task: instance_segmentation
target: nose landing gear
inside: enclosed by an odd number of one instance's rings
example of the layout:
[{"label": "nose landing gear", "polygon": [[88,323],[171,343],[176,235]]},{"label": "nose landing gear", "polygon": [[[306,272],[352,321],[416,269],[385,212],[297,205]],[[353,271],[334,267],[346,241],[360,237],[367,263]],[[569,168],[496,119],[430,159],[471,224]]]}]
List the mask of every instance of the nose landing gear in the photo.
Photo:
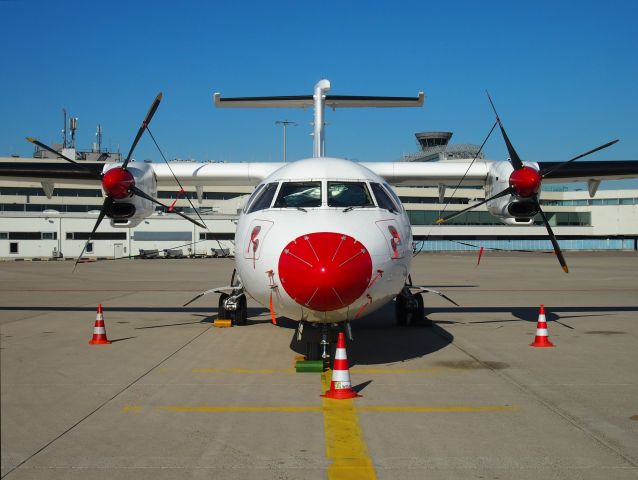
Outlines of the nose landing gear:
[{"label": "nose landing gear", "polygon": [[[327,323],[319,324],[300,321],[294,338],[305,354],[306,361],[323,361],[324,370],[330,368],[336,349],[336,342],[338,333],[343,328],[350,340],[352,340],[352,332],[349,323]],[[305,346],[305,350],[302,346]]]}]

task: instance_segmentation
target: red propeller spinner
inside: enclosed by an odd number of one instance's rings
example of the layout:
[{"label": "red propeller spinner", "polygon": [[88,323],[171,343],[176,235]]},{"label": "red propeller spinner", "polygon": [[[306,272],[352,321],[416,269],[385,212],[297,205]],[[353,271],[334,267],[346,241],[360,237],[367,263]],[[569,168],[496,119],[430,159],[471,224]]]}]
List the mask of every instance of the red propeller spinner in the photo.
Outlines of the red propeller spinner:
[{"label": "red propeller spinner", "polygon": [[364,245],[350,236],[333,232],[317,232],[301,236],[290,242],[281,253],[278,268],[281,282],[286,292],[299,304],[310,309],[323,312],[336,310],[350,305],[364,293],[371,279],[372,267],[371,257]]},{"label": "red propeller spinner", "polygon": [[509,184],[513,191],[518,197],[525,198],[529,198],[537,194],[540,190],[542,177],[538,171],[530,167],[524,166],[523,167],[513,171],[510,176],[509,180]]},{"label": "red propeller spinner", "polygon": [[108,197],[116,199],[122,199],[131,195],[130,190],[136,184],[133,176],[129,171],[120,167],[116,167],[106,171],[102,177],[102,186]]}]

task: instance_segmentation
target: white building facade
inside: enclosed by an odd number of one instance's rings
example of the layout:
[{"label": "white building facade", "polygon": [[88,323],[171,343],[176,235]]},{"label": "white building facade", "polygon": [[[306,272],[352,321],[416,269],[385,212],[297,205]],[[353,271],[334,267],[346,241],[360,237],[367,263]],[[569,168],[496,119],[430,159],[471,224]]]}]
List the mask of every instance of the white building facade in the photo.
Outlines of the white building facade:
[{"label": "white building facade", "polygon": [[[0,184],[0,259],[51,258],[77,258],[94,225],[103,200],[101,190],[94,187],[58,184],[49,199],[39,183],[2,180]],[[252,191],[251,187],[205,187],[199,196],[193,188],[188,195],[209,228],[202,229],[176,215],[156,212],[134,228],[113,228],[108,221],[103,221],[84,255],[89,258],[115,258],[136,256],[143,250],[181,249],[184,255],[214,255],[220,251],[234,252],[234,236],[237,214]],[[439,189],[427,187],[397,187],[396,191],[410,216],[417,250],[471,250],[479,247],[508,249],[543,250],[552,249],[542,222],[528,227],[502,225],[482,206],[444,225],[434,225],[439,215],[452,213],[484,198],[484,190],[479,188],[458,189],[450,199],[451,191],[441,201]],[[562,248],[566,250],[638,249],[638,189],[624,190],[599,190],[592,199],[586,191],[543,191],[540,201]],[[171,189],[160,188],[157,198],[169,204],[177,197],[178,187]],[[188,200],[180,197],[175,206],[188,214],[195,215]]]}]

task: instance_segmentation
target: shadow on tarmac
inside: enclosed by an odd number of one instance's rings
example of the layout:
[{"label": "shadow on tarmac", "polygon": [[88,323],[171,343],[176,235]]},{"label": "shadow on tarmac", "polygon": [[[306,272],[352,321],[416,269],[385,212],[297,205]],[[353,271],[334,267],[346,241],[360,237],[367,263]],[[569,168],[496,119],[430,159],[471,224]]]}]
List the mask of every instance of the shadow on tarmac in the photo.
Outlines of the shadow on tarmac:
[{"label": "shadow on tarmac", "polygon": [[[408,327],[396,327],[394,316],[394,304],[391,303],[371,315],[359,320],[352,322],[352,328],[354,340],[347,342],[347,353],[350,366],[359,365],[392,364],[422,357],[445,347],[453,341],[453,335],[437,325],[428,326],[427,319]],[[289,348],[299,354],[308,355],[308,342],[316,344],[321,340],[320,327],[306,326],[303,332],[302,340],[298,341],[294,331]],[[284,328],[296,328],[297,323],[286,319],[278,320],[278,325]],[[331,358],[334,358],[334,348],[338,329],[334,328],[330,331],[333,344]]]},{"label": "shadow on tarmac", "polygon": [[[608,315],[612,312],[638,312],[638,305],[633,306],[600,306],[546,307],[546,316],[549,321],[560,319]],[[426,313],[457,313],[461,314],[482,313],[506,313],[514,316],[521,320],[530,321],[537,321],[539,308],[537,305],[528,307],[456,307],[426,308]],[[206,313],[205,317],[211,319],[216,318],[216,307],[207,306],[203,307],[111,307],[105,306],[103,311],[141,313]],[[45,311],[56,312],[95,312],[96,306],[0,306],[0,311]],[[260,307],[248,307],[248,318],[268,313],[268,309]],[[564,316],[559,313],[598,313],[598,315],[584,315]],[[364,324],[380,312],[376,312],[369,317],[365,317]],[[253,323],[262,323],[262,320],[253,320]],[[360,321],[353,322],[353,325],[360,323]],[[517,319],[507,319],[512,322]],[[384,312],[386,307],[379,311]],[[393,304],[389,304],[391,310]],[[394,315],[390,312],[390,316]]]},{"label": "shadow on tarmac", "polygon": [[[496,318],[488,320],[466,321],[444,320],[436,320],[436,323],[441,325],[450,324],[481,324],[515,322],[522,321],[535,323],[538,319],[539,313],[539,306],[531,307],[467,307],[445,308],[426,308],[427,314],[440,313],[453,313],[462,315],[466,314],[469,320],[471,313],[506,313],[516,318]],[[548,322],[555,322],[569,328],[574,328],[561,322],[561,320],[567,320],[581,318],[587,318],[614,315],[614,312],[634,312],[638,311],[638,306],[617,306],[583,307],[546,307],[545,315]],[[566,315],[560,313],[568,313],[575,312],[581,313],[581,315]]]},{"label": "shadow on tarmac", "polygon": [[427,317],[413,325],[406,327],[398,327],[395,321],[394,304],[392,302],[369,316],[352,323],[354,341],[348,344],[348,359],[352,365],[366,365],[398,363],[412,359],[422,357],[448,346],[454,339],[453,335],[436,324],[431,325]]}]

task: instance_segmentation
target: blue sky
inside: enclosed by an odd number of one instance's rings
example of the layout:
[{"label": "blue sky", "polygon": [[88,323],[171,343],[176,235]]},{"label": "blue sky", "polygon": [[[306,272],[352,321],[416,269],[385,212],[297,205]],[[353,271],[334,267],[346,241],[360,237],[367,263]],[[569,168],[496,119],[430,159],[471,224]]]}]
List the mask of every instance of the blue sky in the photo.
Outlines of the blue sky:
[{"label": "blue sky", "polygon": [[[514,144],[523,160],[563,160],[617,137],[622,141],[591,159],[638,159],[638,38],[636,1],[512,2],[501,1],[393,2],[334,1],[230,2],[181,1],[37,2],[25,0],[0,0],[2,25],[0,155],[33,153],[24,136],[34,136],[45,142],[60,142],[62,107],[79,119],[78,146],[87,149],[93,140],[96,123],[102,123],[105,145],[126,152],[156,92],[163,91],[164,99],[150,127],[167,157],[240,161],[279,161],[282,149],[281,128],[273,123],[286,118],[300,124],[288,130],[288,158],[311,156],[311,111],[295,110],[215,110],[211,97],[214,90],[228,96],[311,94],[314,83],[322,77],[332,80],[332,94],[385,95],[415,95],[422,89],[427,95],[422,109],[346,109],[328,113],[327,154],[362,160],[394,160],[416,149],[414,131],[453,130],[453,143],[481,143],[494,119],[484,92],[488,88]],[[504,159],[507,154],[499,136],[493,135],[486,147],[487,158]],[[150,139],[142,139],[135,157],[161,160]]]}]

